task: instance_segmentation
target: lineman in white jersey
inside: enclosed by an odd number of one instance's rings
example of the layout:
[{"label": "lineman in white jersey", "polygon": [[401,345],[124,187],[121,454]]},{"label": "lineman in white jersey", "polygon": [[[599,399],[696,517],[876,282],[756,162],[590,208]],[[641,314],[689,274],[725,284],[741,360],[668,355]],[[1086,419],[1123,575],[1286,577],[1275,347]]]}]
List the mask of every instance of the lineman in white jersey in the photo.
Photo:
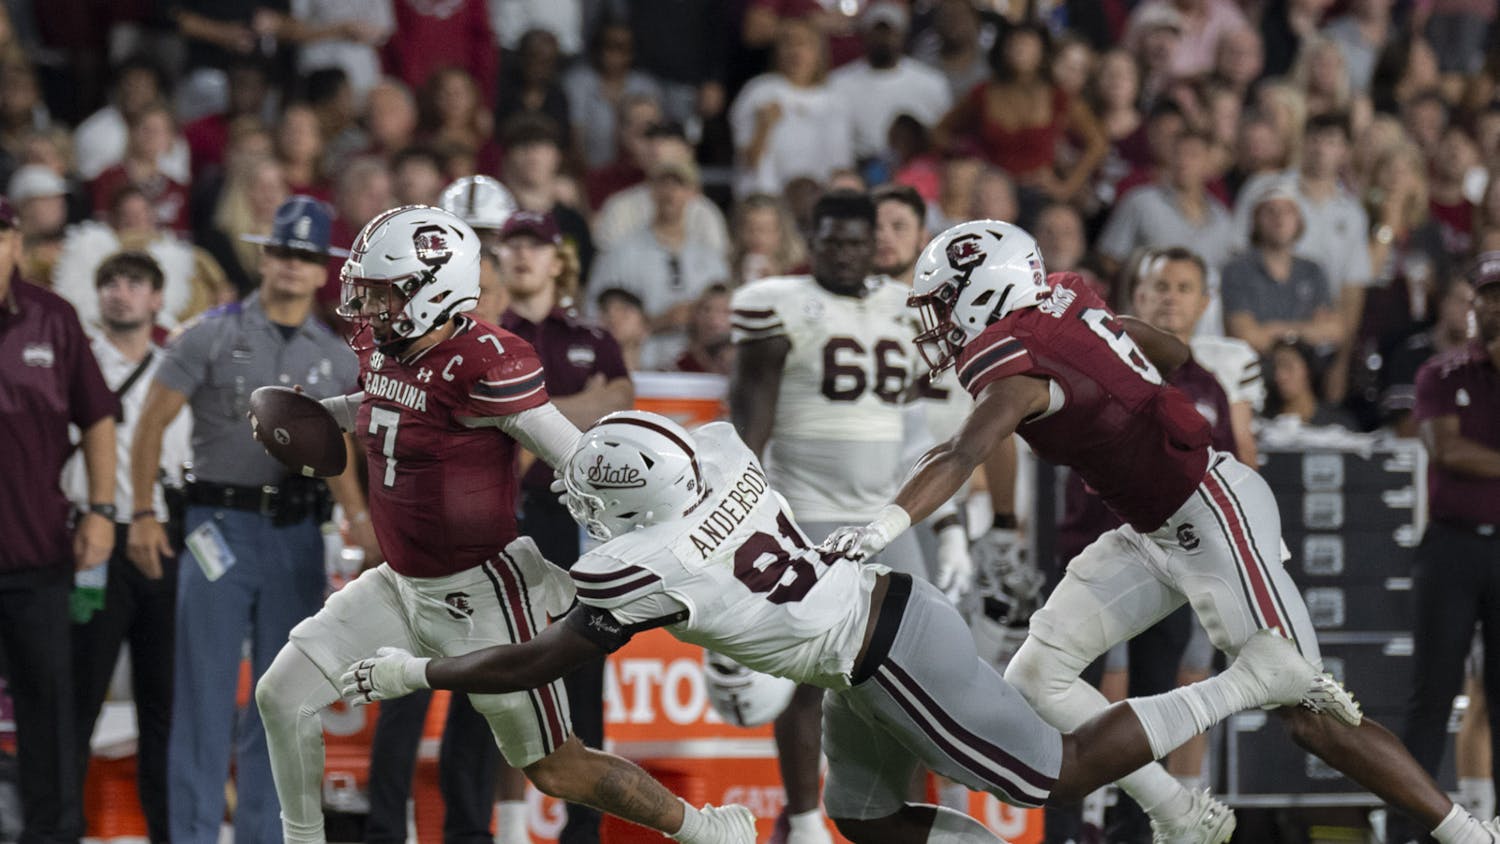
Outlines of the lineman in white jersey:
[{"label": "lineman in white jersey", "polygon": [[713,423],[690,434],[663,416],[629,411],[608,415],[587,431],[563,472],[569,510],[603,545],[585,555],[569,572],[579,603],[565,618],[522,645],[495,647],[453,658],[425,659],[391,648],[351,666],[340,685],[356,705],[430,687],[485,693],[515,691],[550,682],[582,662],[618,648],[638,631],[658,627],[757,669],[829,689],[825,718],[829,763],[826,803],[841,832],[857,844],[992,843],[999,840],[977,821],[949,809],[905,802],[911,775],[918,763],[1020,807],[1079,797],[1245,707],[1298,702],[1317,674],[1290,642],[1264,630],[1251,639],[1234,665],[1219,677],[1163,695],[1120,703],[1067,736],[1048,726],[997,672],[978,658],[963,620],[935,587],[910,575],[821,554],[798,527],[750,451],[726,423]]},{"label": "lineman in white jersey", "polygon": [[[814,541],[822,540],[852,514],[874,515],[905,475],[903,440],[908,428],[925,429],[921,416],[904,413],[917,327],[905,303],[909,289],[888,279],[871,277],[875,252],[876,208],[869,195],[837,190],[819,199],[813,210],[812,275],[763,279],[734,292],[731,318],[737,356],[730,392],[731,420],[753,452],[765,456],[768,476]],[[822,844],[829,839],[819,806],[820,689],[801,687],[775,723],[779,762],[787,798],[785,835],[790,844]],[[968,546],[955,513],[947,518],[948,541],[940,543],[939,569],[968,575]],[[924,578],[928,575],[914,536],[904,536],[902,545],[889,547],[879,562]]]}]

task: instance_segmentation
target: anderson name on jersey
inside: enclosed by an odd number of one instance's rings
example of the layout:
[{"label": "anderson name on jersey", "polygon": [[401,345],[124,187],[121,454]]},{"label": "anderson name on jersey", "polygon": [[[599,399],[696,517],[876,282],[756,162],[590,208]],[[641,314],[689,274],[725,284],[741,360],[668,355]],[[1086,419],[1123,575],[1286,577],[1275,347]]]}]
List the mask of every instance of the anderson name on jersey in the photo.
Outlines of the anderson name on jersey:
[{"label": "anderson name on jersey", "polygon": [[515,518],[516,470],[515,440],[495,426],[499,418],[543,405],[548,401],[540,362],[531,345],[499,327],[462,315],[453,336],[405,361],[373,349],[360,352],[361,382],[366,396],[358,411],[356,431],[368,454],[370,507],[374,529],[391,568],[408,577],[436,577],[463,571],[497,555],[517,534]]},{"label": "anderson name on jersey", "polygon": [[1072,273],[1054,273],[1047,278],[1052,290],[1038,305],[1014,311],[988,327],[962,350],[957,363],[959,380],[976,399],[987,385],[1013,375],[1028,375],[1047,380],[1053,398],[1047,410],[1019,424],[1017,431],[1041,458],[1073,468],[1123,520],[1144,534],[1156,530],[1187,500],[1202,480],[1209,462],[1210,426],[1185,394],[1168,385],[1130,337],[1120,321],[1083,279]]},{"label": "anderson name on jersey", "polygon": [[708,647],[752,669],[832,689],[848,689],[850,670],[861,646],[876,576],[886,568],[855,564],[841,558],[828,565],[793,522],[780,495],[771,489],[758,461],[728,423],[713,423],[693,431],[693,444],[707,491],[706,497],[682,519],[659,523],[617,538],[583,556],[570,570],[581,603],[608,613],[628,633],[665,625],[681,640]]},{"label": "anderson name on jersey", "polygon": [[833,294],[809,276],[763,278],[734,292],[732,303],[732,327],[735,343],[783,337],[791,343],[778,396],[776,418],[766,456],[767,474],[800,520],[839,522],[872,518],[894,493],[906,469],[901,460],[903,432],[902,398],[912,373],[912,339],[917,331],[913,315],[905,306],[909,289],[886,278],[872,279],[870,292],[863,298]]}]

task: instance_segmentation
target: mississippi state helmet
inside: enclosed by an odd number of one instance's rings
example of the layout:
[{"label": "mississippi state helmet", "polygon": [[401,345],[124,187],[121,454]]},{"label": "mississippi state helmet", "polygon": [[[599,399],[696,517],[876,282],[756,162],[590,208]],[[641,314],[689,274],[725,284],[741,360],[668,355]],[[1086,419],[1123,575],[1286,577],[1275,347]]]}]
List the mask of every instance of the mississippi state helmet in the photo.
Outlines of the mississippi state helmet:
[{"label": "mississippi state helmet", "polygon": [[354,323],[351,345],[359,346],[364,335],[370,333],[376,345],[387,346],[415,339],[442,325],[455,314],[470,310],[479,299],[480,243],[474,230],[454,214],[432,206],[410,205],[383,212],[370,221],[357,236],[341,272],[342,296],[338,314]]},{"label": "mississippi state helmet", "polygon": [[622,411],[606,415],[583,433],[563,472],[566,505],[574,518],[594,538],[603,542],[641,527],[681,517],[704,497],[704,486],[692,438],[684,428],[664,416],[640,411]]},{"label": "mississippi state helmet", "polygon": [[755,727],[771,722],[785,710],[796,688],[795,681],[754,671],[716,652],[704,650],[704,678],[710,703],[719,716],[729,723],[744,727]]},{"label": "mississippi state helmet", "polygon": [[439,200],[439,206],[463,220],[476,230],[488,229],[499,230],[518,206],[511,193],[496,179],[483,175],[474,175],[461,178],[453,182],[442,191]]},{"label": "mississippi state helmet", "polygon": [[915,339],[926,364],[936,373],[951,364],[966,343],[975,338],[990,324],[1018,309],[1035,305],[1046,290],[1046,273],[1038,246],[1030,233],[1008,222],[983,220],[963,223],[946,230],[930,242],[917,261],[908,306],[919,309],[923,330]]}]

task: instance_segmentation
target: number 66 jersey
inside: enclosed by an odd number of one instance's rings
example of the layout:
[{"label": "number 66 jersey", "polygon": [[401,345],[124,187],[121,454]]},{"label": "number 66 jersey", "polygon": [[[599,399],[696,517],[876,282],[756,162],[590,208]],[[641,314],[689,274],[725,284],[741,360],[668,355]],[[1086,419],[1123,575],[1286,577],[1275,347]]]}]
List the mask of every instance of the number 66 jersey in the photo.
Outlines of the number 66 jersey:
[{"label": "number 66 jersey", "polygon": [[827,563],[787,514],[784,499],[770,488],[758,461],[728,423],[709,423],[693,432],[691,442],[708,494],[685,517],[636,530],[585,554],[570,570],[580,603],[606,611],[628,633],[666,625],[677,638],[715,651],[757,671],[833,689],[845,689],[864,634],[875,577],[887,568],[840,559]]},{"label": "number 66 jersey", "polygon": [[881,277],[863,297],[838,295],[822,287],[810,276],[765,278],[735,291],[732,301],[732,336],[736,343],[783,337],[789,341],[766,459],[767,473],[802,521],[845,523],[872,518],[894,493],[902,477],[903,394],[910,379],[915,320],[905,303],[909,288]]}]

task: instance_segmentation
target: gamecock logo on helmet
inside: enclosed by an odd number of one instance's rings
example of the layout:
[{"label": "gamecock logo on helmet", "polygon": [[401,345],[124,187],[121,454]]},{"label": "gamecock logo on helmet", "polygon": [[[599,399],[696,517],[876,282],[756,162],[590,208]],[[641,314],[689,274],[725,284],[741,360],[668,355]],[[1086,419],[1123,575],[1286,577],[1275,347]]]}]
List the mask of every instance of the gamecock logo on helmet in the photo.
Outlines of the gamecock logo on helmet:
[{"label": "gamecock logo on helmet", "polygon": [[981,238],[976,234],[967,234],[956,238],[949,243],[946,251],[949,264],[954,270],[961,271],[967,270],[979,265],[985,260],[986,254],[981,247]]},{"label": "gamecock logo on helmet", "polygon": [[428,225],[417,228],[413,234],[413,241],[418,260],[429,266],[436,267],[446,264],[452,256],[447,240],[448,234],[442,226]]}]

